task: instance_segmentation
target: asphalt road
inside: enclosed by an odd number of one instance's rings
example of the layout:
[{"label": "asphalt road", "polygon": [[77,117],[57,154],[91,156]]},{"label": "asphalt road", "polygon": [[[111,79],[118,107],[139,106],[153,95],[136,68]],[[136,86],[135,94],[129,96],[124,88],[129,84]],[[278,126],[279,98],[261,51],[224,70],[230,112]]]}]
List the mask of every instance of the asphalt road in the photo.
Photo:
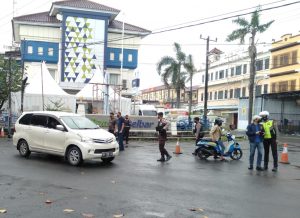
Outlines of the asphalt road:
[{"label": "asphalt road", "polygon": [[[211,159],[204,161],[199,160],[191,154],[194,148],[193,143],[187,142],[180,143],[183,155],[175,156],[167,163],[160,163],[155,160],[159,158],[158,147],[155,142],[132,142],[129,148],[114,160],[113,164],[105,165],[100,162],[86,162],[80,167],[69,166],[62,158],[39,154],[32,154],[29,159],[21,158],[9,140],[0,138],[0,209],[7,209],[6,213],[0,214],[0,218],[29,218],[102,217],[107,218],[122,214],[126,217],[133,218],[167,217],[178,218],[195,217],[206,218],[239,218],[243,217],[272,218],[283,217],[300,218],[300,172],[299,157],[300,147],[295,147],[289,153],[290,165],[280,164],[278,173],[268,172],[248,171],[248,144],[243,141],[244,155],[240,161],[234,161],[222,162]],[[168,142],[167,148],[170,152],[175,150],[175,142]],[[71,209],[75,211],[68,213],[64,212],[63,209]],[[192,208],[197,210],[191,212]],[[49,204],[45,203],[49,199]]]}]

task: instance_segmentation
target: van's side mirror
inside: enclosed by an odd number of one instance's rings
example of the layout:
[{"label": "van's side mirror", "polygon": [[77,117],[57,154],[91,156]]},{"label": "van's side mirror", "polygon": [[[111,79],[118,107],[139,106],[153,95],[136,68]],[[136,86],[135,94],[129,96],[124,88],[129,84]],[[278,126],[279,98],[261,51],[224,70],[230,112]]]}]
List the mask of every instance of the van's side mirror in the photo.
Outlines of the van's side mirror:
[{"label": "van's side mirror", "polygon": [[57,124],[56,129],[61,131],[65,131],[65,129],[62,125],[58,125]]}]

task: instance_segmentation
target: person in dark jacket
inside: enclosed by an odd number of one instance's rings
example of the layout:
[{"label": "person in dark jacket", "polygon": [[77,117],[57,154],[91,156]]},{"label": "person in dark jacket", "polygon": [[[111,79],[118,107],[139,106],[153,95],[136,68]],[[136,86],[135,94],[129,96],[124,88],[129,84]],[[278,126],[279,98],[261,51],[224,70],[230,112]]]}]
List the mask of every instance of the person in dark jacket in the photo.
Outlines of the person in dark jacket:
[{"label": "person in dark jacket", "polygon": [[129,134],[131,126],[131,120],[130,120],[128,115],[125,116],[124,126],[125,124],[124,129],[124,139],[126,143],[126,146],[124,147],[128,147]]},{"label": "person in dark jacket", "polygon": [[253,170],[253,166],[254,160],[255,152],[256,148],[258,153],[257,155],[256,170],[259,171],[263,171],[263,169],[261,166],[262,157],[263,147],[263,131],[262,127],[259,123],[261,117],[257,115],[256,114],[253,118],[253,122],[247,126],[247,130],[246,133],[248,137],[250,145],[250,150],[249,165],[248,169],[251,170]]},{"label": "person in dark jacket", "polygon": [[[165,148],[165,144],[167,139],[167,131],[169,126],[169,122],[165,119],[163,118],[163,114],[164,113],[160,112],[158,114],[158,123],[156,129],[157,133],[158,131],[158,135],[159,149],[161,154],[161,158],[156,161],[164,162],[165,161],[169,161],[172,157]],[[166,155],[166,159],[165,157]]]},{"label": "person in dark jacket", "polygon": [[194,135],[195,133],[196,145],[204,136],[204,134],[202,130],[201,132],[202,126],[201,122],[200,124],[200,119],[199,117],[195,117],[194,119],[195,127],[193,131]]}]

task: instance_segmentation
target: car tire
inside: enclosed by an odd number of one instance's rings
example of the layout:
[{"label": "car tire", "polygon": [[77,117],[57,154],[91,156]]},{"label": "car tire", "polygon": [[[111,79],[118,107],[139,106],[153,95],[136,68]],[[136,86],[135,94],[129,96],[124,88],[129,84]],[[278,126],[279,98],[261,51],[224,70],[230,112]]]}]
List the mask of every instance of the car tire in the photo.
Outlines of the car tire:
[{"label": "car tire", "polygon": [[82,154],[80,149],[76,146],[73,146],[69,148],[67,154],[67,159],[70,165],[75,166],[79,166],[82,162]]},{"label": "car tire", "polygon": [[29,148],[28,143],[27,144],[26,140],[21,140],[18,142],[18,146],[19,154],[23,157],[29,158],[28,157],[30,156],[31,152]]},{"label": "car tire", "polygon": [[101,160],[105,163],[109,163],[113,161],[115,157],[110,157],[108,158],[101,158]]}]

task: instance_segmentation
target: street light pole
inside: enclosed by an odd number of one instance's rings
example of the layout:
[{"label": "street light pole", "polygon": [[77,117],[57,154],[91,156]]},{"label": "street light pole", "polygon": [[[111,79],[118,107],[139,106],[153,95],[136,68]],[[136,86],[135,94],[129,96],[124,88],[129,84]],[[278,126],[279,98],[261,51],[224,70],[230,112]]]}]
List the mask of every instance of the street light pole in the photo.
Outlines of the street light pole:
[{"label": "street light pole", "polygon": [[11,56],[9,56],[9,72],[8,85],[9,97],[8,101],[9,99],[9,107],[8,124],[8,138],[11,138],[11,128],[12,121],[11,117],[12,113],[11,103],[12,105],[11,93],[12,77],[11,60]]},{"label": "street light pole", "polygon": [[204,124],[204,129],[207,130],[208,128],[207,111],[208,92],[208,78],[209,60],[209,42],[212,41],[217,41],[217,39],[211,41],[209,36],[206,38],[202,38],[202,35],[200,35],[200,39],[202,39],[206,40],[206,63],[205,78],[205,82],[204,99],[204,112],[203,116]]}]

